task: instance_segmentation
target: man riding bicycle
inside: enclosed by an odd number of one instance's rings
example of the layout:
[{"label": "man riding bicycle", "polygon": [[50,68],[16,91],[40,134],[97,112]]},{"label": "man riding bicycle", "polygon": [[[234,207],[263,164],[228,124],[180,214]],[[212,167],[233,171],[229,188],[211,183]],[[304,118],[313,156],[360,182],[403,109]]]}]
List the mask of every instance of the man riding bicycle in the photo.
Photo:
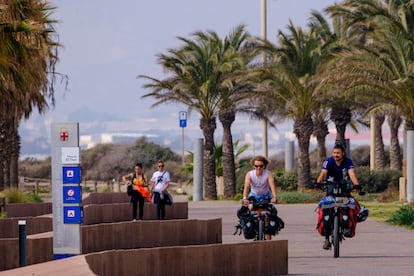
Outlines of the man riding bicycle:
[{"label": "man riding bicycle", "polygon": [[[344,184],[349,183],[349,178],[353,185],[354,191],[360,189],[359,182],[355,172],[355,168],[353,163],[351,159],[345,156],[345,149],[341,144],[336,144],[333,149],[333,154],[324,161],[321,171],[317,179],[317,182],[319,186],[325,181],[343,182]],[[323,249],[328,250],[331,248],[331,244],[329,240],[330,232],[330,227],[326,226],[328,227],[324,227],[324,232],[325,240],[323,244]],[[360,206],[357,200],[355,200],[355,209],[352,210],[350,215],[351,215],[354,222],[361,221],[367,219],[358,218]],[[327,196],[332,195],[328,186],[326,197]],[[351,193],[347,192],[347,197],[352,197]],[[350,229],[350,231],[354,231],[356,226],[357,225],[353,225],[354,229]]]}]

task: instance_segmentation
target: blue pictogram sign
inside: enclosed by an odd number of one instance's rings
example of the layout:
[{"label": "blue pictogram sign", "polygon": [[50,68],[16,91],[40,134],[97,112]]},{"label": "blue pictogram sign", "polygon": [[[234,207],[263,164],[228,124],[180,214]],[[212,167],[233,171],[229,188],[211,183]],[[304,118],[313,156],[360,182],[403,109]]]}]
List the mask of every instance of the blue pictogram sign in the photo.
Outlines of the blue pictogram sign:
[{"label": "blue pictogram sign", "polygon": [[64,224],[81,224],[83,221],[83,211],[82,206],[65,206],[63,207],[64,217]]},{"label": "blue pictogram sign", "polygon": [[81,182],[81,170],[79,166],[66,166],[62,167],[62,178],[63,184],[80,184]]},{"label": "blue pictogram sign", "polygon": [[180,111],[179,114],[179,124],[181,128],[185,128],[187,125],[187,112],[185,111]]},{"label": "blue pictogram sign", "polygon": [[63,186],[63,203],[81,203],[82,199],[81,187],[79,186]]}]

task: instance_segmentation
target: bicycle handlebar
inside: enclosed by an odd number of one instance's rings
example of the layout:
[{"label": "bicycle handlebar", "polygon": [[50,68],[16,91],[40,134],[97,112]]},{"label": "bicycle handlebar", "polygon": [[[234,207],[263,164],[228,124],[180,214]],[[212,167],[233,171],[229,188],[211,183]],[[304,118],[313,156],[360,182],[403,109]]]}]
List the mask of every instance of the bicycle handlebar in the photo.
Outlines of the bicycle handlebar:
[{"label": "bicycle handlebar", "polygon": [[[332,185],[347,185],[346,183],[342,183],[333,181],[325,181],[322,183],[315,183],[314,185],[314,189],[321,189],[322,191],[326,191],[327,186],[331,184]],[[363,191],[362,190],[362,186],[360,185],[355,185],[352,183],[351,182],[352,187],[348,189],[350,191],[355,190],[359,190],[358,194],[361,195],[361,196],[367,194]]]}]

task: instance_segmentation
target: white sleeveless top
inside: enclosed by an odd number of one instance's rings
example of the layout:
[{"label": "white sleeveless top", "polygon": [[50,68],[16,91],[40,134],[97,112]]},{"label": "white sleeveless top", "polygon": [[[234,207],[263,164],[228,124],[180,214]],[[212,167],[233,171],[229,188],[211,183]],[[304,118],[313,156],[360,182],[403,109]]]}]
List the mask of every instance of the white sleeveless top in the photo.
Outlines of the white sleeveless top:
[{"label": "white sleeveless top", "polygon": [[257,176],[255,170],[250,171],[250,182],[251,192],[257,195],[265,195],[269,192],[270,188],[268,180],[268,170],[265,169],[260,177]]}]

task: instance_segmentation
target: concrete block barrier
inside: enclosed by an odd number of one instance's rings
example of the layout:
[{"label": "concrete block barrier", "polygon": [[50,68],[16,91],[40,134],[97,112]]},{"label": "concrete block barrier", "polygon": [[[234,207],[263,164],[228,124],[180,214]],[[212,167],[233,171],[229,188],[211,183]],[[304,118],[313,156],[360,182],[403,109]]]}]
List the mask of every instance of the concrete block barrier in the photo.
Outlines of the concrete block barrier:
[{"label": "concrete block barrier", "polygon": [[[101,223],[128,221],[132,221],[132,206],[129,202],[127,203],[108,203],[92,204],[84,205],[83,210],[83,224],[86,225]],[[166,220],[177,219],[188,219],[188,202],[177,202],[170,206],[166,206]],[[153,220],[157,219],[156,212],[156,205],[146,202],[144,205],[144,220]]]},{"label": "concrete block barrier", "polygon": [[52,231],[53,227],[53,222],[51,217],[22,217],[18,218],[12,218],[0,219],[0,238],[18,238],[19,233],[18,220],[25,220],[26,222],[27,235],[29,235],[46,232]]},{"label": "concrete block barrier", "polygon": [[276,241],[260,241],[236,244],[221,244],[203,245],[162,247],[146,249],[124,250],[113,250],[96,253],[92,253],[85,256],[91,270],[97,275],[105,276],[114,275],[156,275],[160,276],[167,275],[189,275],[193,276],[224,275],[236,275],[240,276],[261,275],[288,275],[288,243],[285,239]]},{"label": "concrete block barrier", "polygon": [[52,213],[52,203],[48,202],[49,203],[12,203],[6,204],[5,209],[8,218],[21,217],[34,217]]},{"label": "concrete block barrier", "polygon": [[109,223],[104,224],[86,225],[81,226],[82,246],[82,254],[106,250],[121,249],[146,248],[164,246],[179,246],[199,244],[210,244],[222,242],[222,224],[221,219],[199,220],[156,220],[129,222]]},{"label": "concrete block barrier", "polygon": [[[27,258],[27,265],[29,265],[46,262],[53,260],[53,237],[48,237],[46,238],[27,238],[26,248]],[[6,238],[4,239],[0,239],[0,248],[1,256],[0,267],[0,271],[19,267],[19,238]]]}]

